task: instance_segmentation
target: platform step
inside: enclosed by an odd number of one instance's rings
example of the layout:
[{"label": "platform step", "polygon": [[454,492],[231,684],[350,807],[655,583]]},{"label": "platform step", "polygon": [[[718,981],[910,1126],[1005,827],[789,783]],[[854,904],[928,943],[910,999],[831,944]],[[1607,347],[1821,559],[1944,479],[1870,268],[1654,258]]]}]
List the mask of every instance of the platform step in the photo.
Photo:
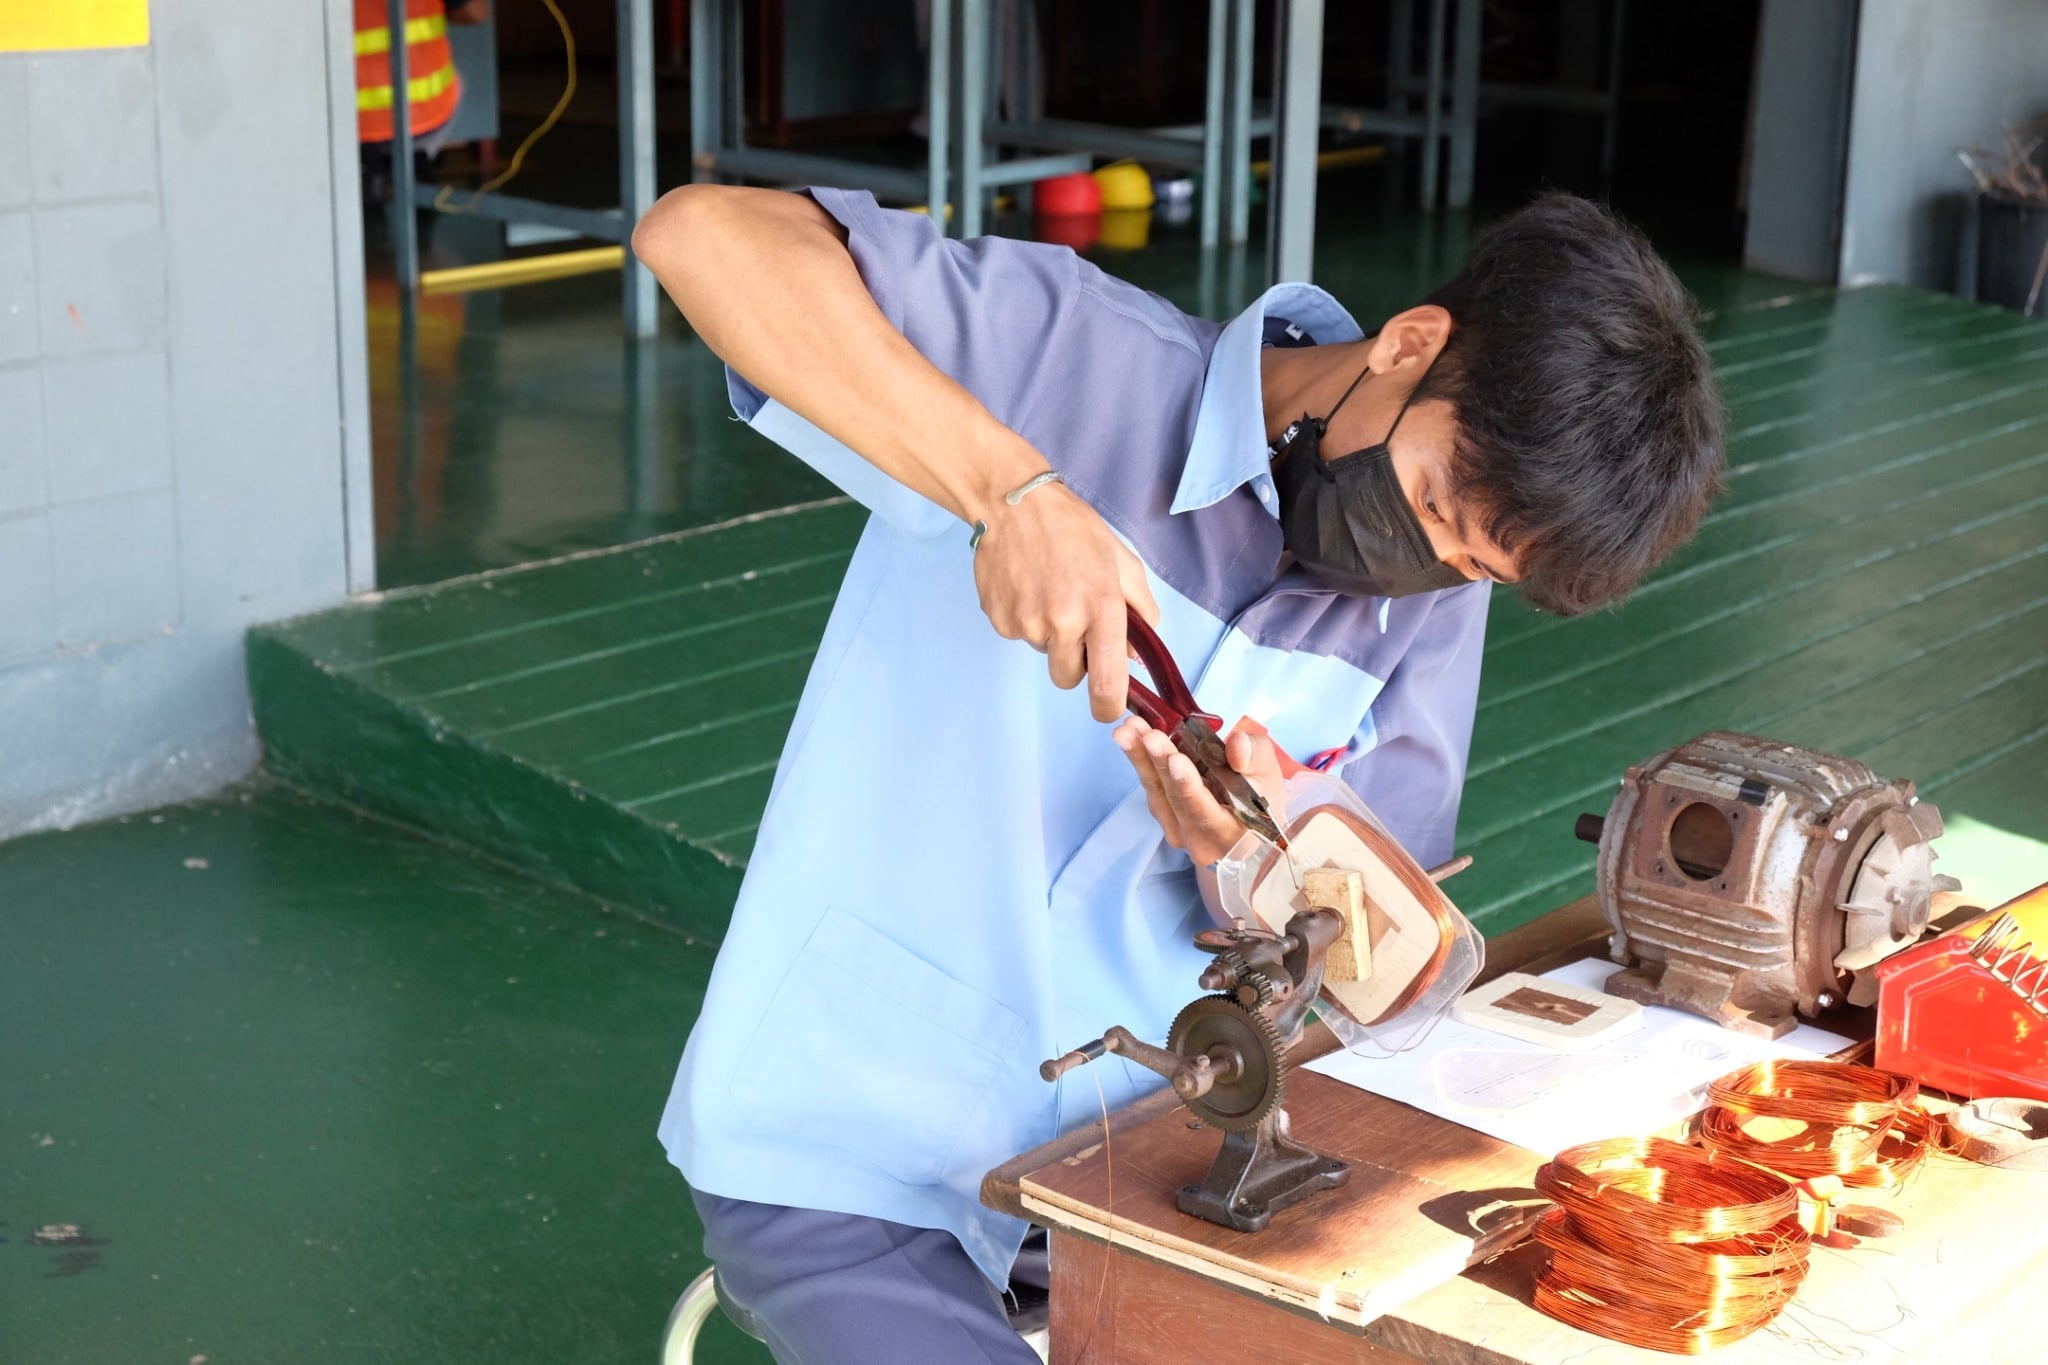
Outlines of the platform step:
[{"label": "platform step", "polygon": [[252,631],[248,651],[251,692],[267,765],[276,776],[476,847],[546,878],[658,917],[691,935],[714,940],[722,934],[786,731],[865,512],[846,499],[836,499],[622,547],[365,598],[341,608]]}]

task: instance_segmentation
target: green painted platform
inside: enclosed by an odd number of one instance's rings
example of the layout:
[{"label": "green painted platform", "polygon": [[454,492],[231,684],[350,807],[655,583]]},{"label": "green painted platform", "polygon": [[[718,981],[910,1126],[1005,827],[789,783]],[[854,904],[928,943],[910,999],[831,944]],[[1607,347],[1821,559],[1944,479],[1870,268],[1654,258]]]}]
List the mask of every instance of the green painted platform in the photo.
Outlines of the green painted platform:
[{"label": "green painted platform", "polygon": [[251,632],[248,669],[268,767],[276,776],[457,839],[554,881],[660,917],[694,936],[719,937],[763,808],[780,747],[865,512],[841,498],[630,546],[378,596],[335,611]]},{"label": "green painted platform", "polygon": [[[1539,616],[1497,593],[1459,842],[1478,864],[1453,885],[1454,896],[1489,932],[1508,928],[1590,888],[1591,851],[1569,833],[1579,810],[1602,809],[1625,766],[1706,728],[1744,728],[1861,757],[1889,775],[1916,778],[1951,814],[2029,840],[2048,832],[2048,326],[1939,295],[1892,287],[1838,292],[1733,274],[1705,281],[1709,339],[1732,409],[1729,488],[1699,537],[1622,609],[1570,623]],[[551,878],[715,939],[738,882],[794,703],[862,514],[848,504],[826,502],[600,553],[409,590],[253,634],[250,672],[270,767],[281,776],[457,838]]]}]

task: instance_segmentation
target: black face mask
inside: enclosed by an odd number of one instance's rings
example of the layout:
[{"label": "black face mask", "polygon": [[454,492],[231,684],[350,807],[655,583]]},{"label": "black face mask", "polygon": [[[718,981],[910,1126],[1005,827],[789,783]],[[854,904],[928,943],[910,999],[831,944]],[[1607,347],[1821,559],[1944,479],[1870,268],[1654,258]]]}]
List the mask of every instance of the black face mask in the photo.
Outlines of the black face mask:
[{"label": "black face mask", "polygon": [[1330,461],[1321,459],[1320,443],[1328,424],[1370,370],[1361,373],[1324,419],[1305,416],[1289,429],[1276,476],[1284,541],[1299,563],[1325,586],[1350,595],[1397,597],[1458,586],[1469,580],[1438,559],[1395,474],[1389,443],[1414,396],[1412,389],[1384,439],[1374,445]]}]

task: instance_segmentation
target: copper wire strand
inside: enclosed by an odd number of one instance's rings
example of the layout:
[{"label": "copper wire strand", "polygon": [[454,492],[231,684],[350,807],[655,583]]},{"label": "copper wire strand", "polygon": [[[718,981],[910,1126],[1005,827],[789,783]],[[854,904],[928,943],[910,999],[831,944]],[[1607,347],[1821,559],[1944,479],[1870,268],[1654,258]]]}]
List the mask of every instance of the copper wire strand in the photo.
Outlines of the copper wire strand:
[{"label": "copper wire strand", "polygon": [[[1102,1307],[1114,1265],[1114,1229],[1105,1223],[1103,1247],[1104,1261],[1088,1332],[1074,1356],[1077,1365],[1086,1360],[1102,1320]],[[1114,1170],[1111,1152],[1111,1118],[1098,1071],[1092,1066],[1088,1069],[1095,1085],[1101,1110],[1103,1137],[1102,1148],[1105,1166],[1105,1207],[1114,1211]]]}]

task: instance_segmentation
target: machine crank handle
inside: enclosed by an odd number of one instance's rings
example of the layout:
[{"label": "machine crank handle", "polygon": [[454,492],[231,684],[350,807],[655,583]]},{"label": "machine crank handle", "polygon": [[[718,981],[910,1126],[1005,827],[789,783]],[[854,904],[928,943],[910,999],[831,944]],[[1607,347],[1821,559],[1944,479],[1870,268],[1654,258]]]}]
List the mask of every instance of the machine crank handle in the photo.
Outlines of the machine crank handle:
[{"label": "machine crank handle", "polygon": [[1432,883],[1440,883],[1472,866],[1474,860],[1471,854],[1455,855],[1455,857],[1443,863],[1427,869],[1426,874]]},{"label": "machine crank handle", "polygon": [[1112,1026],[1103,1036],[1061,1056],[1042,1063],[1039,1069],[1041,1078],[1049,1082],[1055,1081],[1068,1072],[1111,1053],[1125,1056],[1169,1080],[1177,1094],[1184,1099],[1199,1098],[1207,1093],[1218,1080],[1227,1079],[1221,1068],[1208,1056],[1193,1058],[1144,1042],[1122,1026]]},{"label": "machine crank handle", "polygon": [[1108,1038],[1102,1037],[1091,1041],[1056,1058],[1042,1062],[1039,1069],[1040,1077],[1047,1082],[1054,1082],[1067,1073],[1104,1056],[1108,1049]]}]

